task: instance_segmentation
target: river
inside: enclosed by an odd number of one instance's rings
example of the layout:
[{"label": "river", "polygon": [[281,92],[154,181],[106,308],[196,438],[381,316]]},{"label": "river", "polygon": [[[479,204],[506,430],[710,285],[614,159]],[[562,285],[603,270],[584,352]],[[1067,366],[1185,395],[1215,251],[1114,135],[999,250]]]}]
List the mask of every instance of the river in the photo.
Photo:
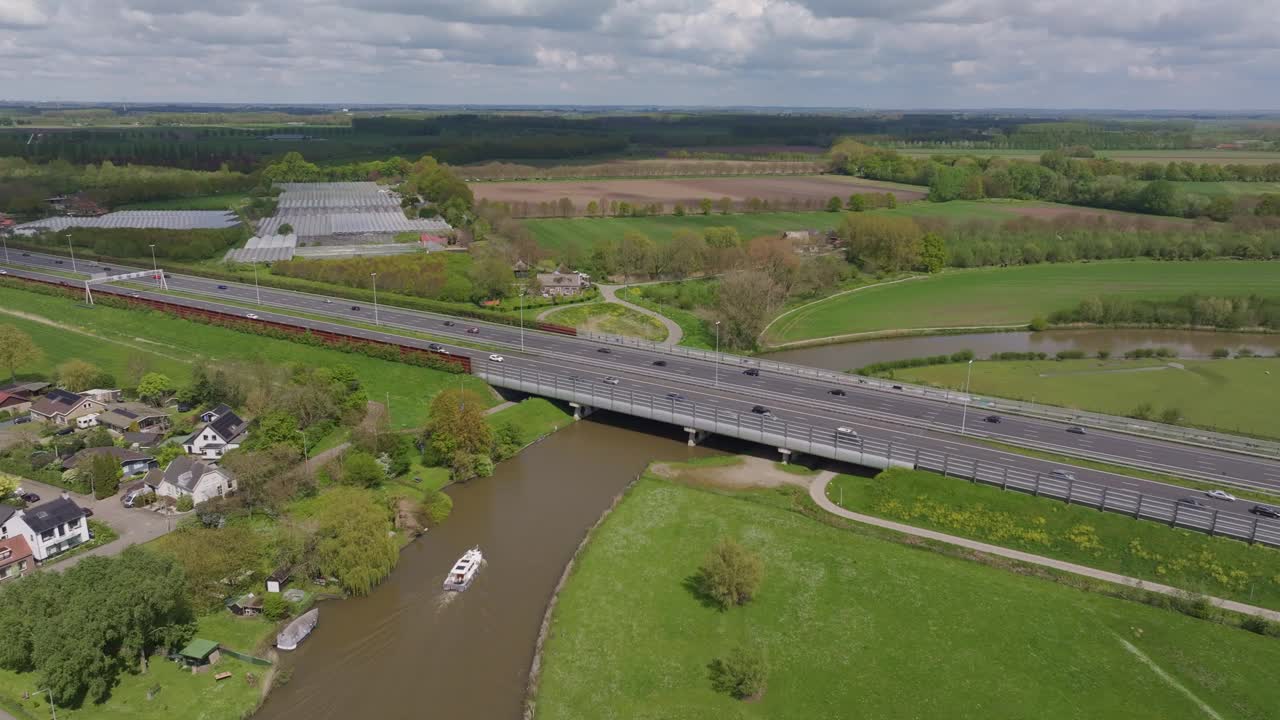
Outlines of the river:
[{"label": "river", "polygon": [[[284,656],[281,667],[293,670],[290,682],[274,689],[254,720],[397,719],[433,717],[498,720],[519,718],[535,641],[552,590],[583,535],[613,499],[648,463],[656,459],[682,459],[716,452],[701,448],[688,448],[679,429],[660,425],[645,427],[630,419],[615,425],[604,415],[571,425],[498,466],[495,476],[448,489],[455,506],[449,520],[406,548],[394,573],[367,597],[322,603],[319,627],[298,651]],[[482,547],[487,563],[470,589],[462,594],[442,593],[441,584],[453,561],[474,544]]]},{"label": "river", "polygon": [[767,359],[841,371],[859,368],[873,363],[925,356],[948,354],[969,348],[981,359],[997,352],[1045,352],[1051,354],[1064,350],[1082,350],[1090,354],[1106,349],[1116,355],[1141,347],[1170,347],[1181,357],[1207,357],[1217,348],[1238,349],[1244,347],[1269,356],[1280,352],[1280,335],[1152,329],[1084,329],[1035,332],[979,333],[895,338],[819,346],[769,353]]}]

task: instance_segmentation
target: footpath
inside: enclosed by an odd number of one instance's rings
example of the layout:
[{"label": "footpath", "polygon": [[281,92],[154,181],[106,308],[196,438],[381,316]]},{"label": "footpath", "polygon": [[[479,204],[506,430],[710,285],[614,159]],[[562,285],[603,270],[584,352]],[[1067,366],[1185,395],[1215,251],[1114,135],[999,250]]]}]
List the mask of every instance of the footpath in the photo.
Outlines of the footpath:
[{"label": "footpath", "polygon": [[[819,507],[826,511],[843,518],[913,536],[958,546],[988,554],[1108,582],[1171,596],[1185,596],[1185,591],[1169,586],[1050,558],[912,526],[843,509],[827,496],[828,485],[836,475],[830,471],[823,471],[809,485],[809,495]],[[1215,606],[1231,611],[1280,622],[1280,612],[1216,597],[1207,597],[1208,601]]]},{"label": "footpath", "polygon": [[[617,304],[654,319],[661,323],[667,330],[667,337],[662,344],[671,345],[676,345],[683,339],[684,331],[678,324],[661,314],[622,299],[617,296],[617,291],[622,288],[655,283],[659,281],[652,283],[633,283],[629,285],[598,285],[602,299],[606,302]],[[537,321],[547,321],[549,315],[568,306],[555,306],[541,312],[537,317]]]}]

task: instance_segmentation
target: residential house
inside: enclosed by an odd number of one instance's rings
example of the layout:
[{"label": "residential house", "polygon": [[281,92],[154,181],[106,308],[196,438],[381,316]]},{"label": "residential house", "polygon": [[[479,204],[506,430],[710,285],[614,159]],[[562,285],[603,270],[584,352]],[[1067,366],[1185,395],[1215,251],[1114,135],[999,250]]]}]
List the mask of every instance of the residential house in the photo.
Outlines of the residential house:
[{"label": "residential house", "polygon": [[62,462],[63,469],[67,470],[82,466],[87,467],[97,455],[106,455],[115,458],[119,463],[125,477],[145,473],[156,465],[154,457],[128,449],[111,446],[112,447],[101,447],[85,448],[75,453]]},{"label": "residential house", "polygon": [[243,420],[226,405],[220,405],[215,408],[202,414],[201,418],[206,424],[200,427],[182,443],[187,454],[198,455],[207,459],[216,460],[229,451],[237,448],[243,443],[249,422]]},{"label": "residential house", "polygon": [[11,538],[0,540],[0,582],[29,574],[34,569],[35,561],[29,545],[23,536],[16,536]]},{"label": "residential house", "polygon": [[513,266],[513,273],[516,278],[524,278],[528,276],[529,270],[529,264],[522,259],[518,259]]},{"label": "residential house", "polygon": [[542,294],[546,296],[559,296],[566,297],[575,296],[586,290],[588,283],[580,273],[564,273],[557,271],[553,273],[538,273],[537,278],[542,289]]},{"label": "residential house", "polygon": [[196,504],[223,496],[236,490],[236,482],[234,476],[227,469],[187,456],[176,457],[163,471],[156,469],[150,472],[144,482],[155,488],[158,495],[178,499],[185,496],[191,497]]},{"label": "residential house", "polygon": [[98,422],[119,433],[148,431],[159,432],[167,430],[171,424],[169,414],[141,403],[113,403],[97,418]]},{"label": "residential house", "polygon": [[4,392],[21,397],[33,401],[50,387],[51,383],[40,381],[20,381],[9,383],[0,387],[0,392]]},{"label": "residential house", "polygon": [[24,510],[17,510],[0,505],[0,538],[20,537],[24,538],[35,560],[41,562],[88,541],[90,537],[84,511],[64,492],[62,497]]},{"label": "residential house", "polygon": [[246,595],[229,602],[226,606],[235,615],[250,617],[260,615],[262,612],[264,604],[263,598],[252,593]]},{"label": "residential house", "polygon": [[0,412],[7,412],[11,415],[17,415],[22,414],[29,410],[32,404],[31,399],[18,394],[0,390]]},{"label": "residential house", "polygon": [[92,413],[99,413],[105,409],[105,405],[101,402],[88,397],[60,389],[52,389],[32,404],[30,411],[35,418],[59,425],[64,425],[78,417]]},{"label": "residential house", "polygon": [[96,388],[83,391],[81,395],[89,397],[105,404],[119,402],[121,398],[121,390],[117,389],[108,389]]},{"label": "residential house", "polygon": [[141,452],[148,452],[154,449],[160,445],[164,437],[162,433],[148,432],[138,432],[124,431],[121,435],[126,446],[133,450]]}]

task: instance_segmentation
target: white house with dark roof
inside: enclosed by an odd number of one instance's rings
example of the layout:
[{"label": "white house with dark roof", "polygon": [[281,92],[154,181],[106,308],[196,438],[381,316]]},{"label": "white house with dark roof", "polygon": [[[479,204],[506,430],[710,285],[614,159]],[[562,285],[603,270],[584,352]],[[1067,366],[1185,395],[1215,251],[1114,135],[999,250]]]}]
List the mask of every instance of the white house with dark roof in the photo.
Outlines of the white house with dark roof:
[{"label": "white house with dark roof", "polygon": [[0,539],[24,537],[36,561],[43,561],[90,540],[89,531],[84,509],[80,507],[64,493],[62,497],[24,510],[20,510],[0,504]]},{"label": "white house with dark roof", "polygon": [[176,458],[162,471],[156,469],[151,471],[144,481],[147,485],[155,487],[157,495],[178,499],[185,496],[191,497],[196,504],[212,499],[224,496],[237,490],[234,476],[225,468],[190,457],[181,456]]},{"label": "white house with dark roof", "polygon": [[188,454],[201,456],[206,459],[215,460],[222,457],[226,452],[240,447],[247,433],[248,422],[243,420],[226,405],[220,405],[212,410],[202,413],[201,418],[205,423],[183,442],[183,447]]}]

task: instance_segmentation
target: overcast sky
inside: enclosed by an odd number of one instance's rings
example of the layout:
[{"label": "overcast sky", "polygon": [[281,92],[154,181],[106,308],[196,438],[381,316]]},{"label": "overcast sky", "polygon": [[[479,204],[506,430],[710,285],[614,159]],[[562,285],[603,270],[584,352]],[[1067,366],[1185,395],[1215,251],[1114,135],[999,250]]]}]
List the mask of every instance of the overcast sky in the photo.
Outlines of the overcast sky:
[{"label": "overcast sky", "polygon": [[266,0],[0,0],[0,99],[36,100],[399,103],[765,105],[917,108],[966,107],[1273,109],[1280,107],[1280,0]]}]

